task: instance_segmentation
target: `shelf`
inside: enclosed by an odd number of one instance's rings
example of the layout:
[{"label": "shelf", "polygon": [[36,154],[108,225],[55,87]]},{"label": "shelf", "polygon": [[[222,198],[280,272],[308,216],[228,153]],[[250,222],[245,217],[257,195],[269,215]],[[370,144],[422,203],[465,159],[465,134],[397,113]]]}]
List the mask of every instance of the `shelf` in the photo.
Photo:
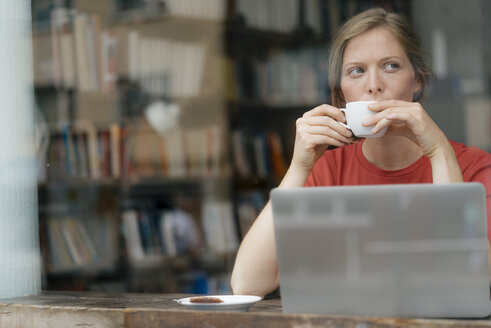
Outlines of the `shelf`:
[{"label": "shelf", "polygon": [[281,180],[275,177],[265,178],[252,177],[248,178],[242,177],[234,180],[234,188],[242,191],[246,190],[265,189],[270,189],[275,187],[279,184]]},{"label": "shelf", "polygon": [[201,176],[179,177],[172,178],[159,175],[149,176],[140,177],[129,180],[105,178],[97,179],[83,179],[69,178],[65,180],[60,180],[44,182],[38,184],[38,189],[41,190],[67,188],[81,188],[85,187],[89,188],[96,187],[109,187],[120,188],[124,190],[128,190],[140,188],[151,188],[155,187],[162,188],[168,188],[173,189],[180,186],[184,189],[190,188],[190,187],[194,188],[198,185],[215,184],[228,182],[231,178],[231,176],[224,175],[214,176]]},{"label": "shelf", "polygon": [[69,88],[62,86],[56,86],[55,84],[51,83],[45,83],[41,84],[37,83],[39,84],[34,84],[34,91],[37,92],[62,92],[73,93],[77,89],[69,87],[71,88]]},{"label": "shelf", "polygon": [[231,178],[230,176],[210,176],[202,177],[198,176],[194,177],[170,178],[159,176],[149,176],[126,182],[123,185],[123,190],[126,196],[130,198],[134,197],[138,198],[150,196],[177,195],[197,196],[202,195],[210,188],[215,189],[216,186],[221,185],[229,185]]},{"label": "shelf", "polygon": [[76,266],[68,268],[62,268],[48,269],[46,274],[52,277],[71,277],[91,275],[97,275],[112,276],[117,274],[119,269],[116,265],[98,264],[87,264],[89,265]]},{"label": "shelf", "polygon": [[260,129],[289,130],[294,124],[297,118],[301,117],[305,112],[310,110],[319,105],[319,104],[280,105],[273,105],[257,102],[231,102],[228,107],[229,109],[229,123],[231,128],[245,126],[255,127]]},{"label": "shelf", "polygon": [[307,30],[302,31],[300,30],[289,33],[285,33],[248,27],[235,24],[229,24],[225,31],[224,39],[225,39],[226,54],[234,59],[243,58],[247,59],[254,58],[260,58],[265,59],[269,57],[272,50],[285,49],[298,49],[304,47],[327,47],[328,42],[320,37],[315,35]]},{"label": "shelf", "polygon": [[208,176],[199,176],[177,177],[168,177],[160,175],[155,175],[153,176],[144,176],[129,180],[124,183],[124,188],[132,188],[144,186],[167,186],[172,187],[172,186],[181,184],[184,185],[192,185],[208,183],[214,183],[224,181],[228,181],[231,177],[226,175]]},{"label": "shelf", "polygon": [[258,101],[228,101],[228,108],[233,112],[242,113],[247,113],[256,111],[263,112],[275,113],[282,112],[291,112],[306,111],[314,108],[320,104],[320,102],[315,104],[302,104],[282,103],[276,104]]},{"label": "shelf", "polygon": [[111,17],[113,23],[117,25],[131,25],[163,21],[178,21],[179,24],[209,24],[213,25],[222,24],[222,20],[215,20],[197,17],[181,16],[169,14],[163,11],[151,11],[143,9],[136,9],[117,13]]},{"label": "shelf", "polygon": [[119,187],[121,183],[119,179],[109,179],[111,178],[103,179],[85,179],[69,178],[65,180],[49,181],[38,184],[38,190],[60,189],[77,188],[82,188],[105,187],[110,187],[115,188]]}]

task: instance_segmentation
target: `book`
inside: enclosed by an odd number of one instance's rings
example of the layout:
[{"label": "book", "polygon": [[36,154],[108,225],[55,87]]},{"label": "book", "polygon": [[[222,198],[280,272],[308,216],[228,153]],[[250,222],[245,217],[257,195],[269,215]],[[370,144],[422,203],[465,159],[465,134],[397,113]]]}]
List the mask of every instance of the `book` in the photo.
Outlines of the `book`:
[{"label": "book", "polygon": [[187,97],[191,97],[196,96],[200,93],[200,89],[202,84],[204,61],[204,48],[197,44],[188,43],[184,45],[185,59],[183,75],[185,78],[184,84],[185,94]]},{"label": "book", "polygon": [[93,42],[93,52],[92,56],[94,65],[93,67],[94,81],[94,90],[98,90],[100,91],[104,90],[104,79],[102,67],[102,34],[101,19],[100,15],[96,14],[91,14],[91,24],[92,28],[91,31],[93,36],[89,42]]},{"label": "book", "polygon": [[207,163],[208,173],[212,176],[217,176],[223,171],[222,168],[223,151],[224,149],[223,132],[219,125],[213,125],[206,128],[207,150]]},{"label": "book", "polygon": [[74,31],[75,51],[76,57],[75,55],[76,68],[77,86],[80,91],[90,91],[90,78],[89,73],[91,68],[89,66],[89,59],[87,53],[87,32],[88,28],[87,15],[82,13],[77,13],[74,18]]},{"label": "book", "polygon": [[138,225],[144,252],[146,256],[158,255],[162,253],[156,238],[155,234],[155,230],[152,224],[151,219],[151,214],[145,210],[141,212],[137,212]]},{"label": "book", "polygon": [[199,230],[195,221],[191,214],[183,210],[179,209],[175,209],[173,212],[173,231],[175,238],[177,253],[179,255],[196,252],[201,246],[201,239]]},{"label": "book", "polygon": [[76,131],[78,132],[74,135],[75,139],[75,146],[77,157],[77,164],[79,176],[81,178],[86,179],[90,178],[90,172],[89,165],[90,167],[89,159],[87,141],[87,132],[82,132]]},{"label": "book", "polygon": [[68,226],[66,220],[62,219],[63,220],[58,220],[57,225],[58,223],[61,233],[62,237],[64,241],[69,254],[72,261],[75,266],[80,266],[84,264],[84,258],[82,253],[78,247],[79,245],[76,244],[75,238],[70,226]]},{"label": "book", "polygon": [[133,210],[125,210],[122,215],[123,226],[124,236],[127,251],[128,255],[131,260],[138,260],[144,258],[144,251],[142,242],[139,231],[138,222],[137,212]]},{"label": "book", "polygon": [[222,220],[222,216],[219,203],[215,201],[208,200],[204,200],[202,204],[202,219],[201,217],[205,237],[206,245],[211,251],[218,254],[222,254],[226,252],[225,232]]},{"label": "book", "polygon": [[202,222],[207,246],[214,252],[218,254],[225,254],[234,252],[238,248],[238,243],[231,202],[225,201],[218,201],[207,199],[205,199],[202,204]]},{"label": "book", "polygon": [[93,18],[93,15],[87,15],[85,21],[84,30],[85,53],[87,62],[86,64],[88,69],[87,73],[88,77],[87,83],[85,91],[96,91],[99,89],[98,64],[98,48],[96,44],[98,36],[96,34]]},{"label": "book", "polygon": [[204,1],[182,0],[167,0],[166,4],[169,14],[174,16],[191,17],[210,20],[216,21],[220,21],[224,20],[225,16],[226,3],[225,0],[212,0]]},{"label": "book", "polygon": [[121,158],[120,154],[121,148],[121,131],[119,123],[112,123],[109,128],[110,138],[110,156],[111,172],[110,176],[113,178],[121,178],[121,164],[120,160]]},{"label": "book", "polygon": [[273,132],[267,133],[269,144],[271,151],[271,160],[273,172],[274,176],[279,179],[283,178],[283,177],[286,172],[287,168],[281,140],[278,134]]},{"label": "book", "polygon": [[80,232],[79,227],[75,222],[75,220],[71,218],[65,218],[62,222],[66,229],[68,229],[73,241],[75,247],[77,252],[81,259],[81,264],[85,265],[92,263],[92,257],[86,244]]},{"label": "book", "polygon": [[118,51],[119,49],[118,44],[118,40],[115,34],[109,31],[103,31],[101,37],[101,85],[102,91],[108,92],[112,92],[116,91],[117,86],[118,74]]},{"label": "book", "polygon": [[225,201],[220,204],[221,220],[222,225],[223,225],[225,252],[232,253],[236,251],[238,247],[238,242],[236,225],[231,202]]},{"label": "book", "polygon": [[101,176],[101,171],[100,158],[98,146],[98,135],[94,125],[90,121],[82,120],[74,123],[75,128],[82,133],[86,135],[88,154],[88,158],[90,177],[93,179],[99,179]]},{"label": "book", "polygon": [[62,74],[62,83],[64,87],[69,89],[75,87],[76,81],[75,67],[74,58],[75,56],[74,51],[73,36],[71,32],[66,31],[60,35],[61,68]]},{"label": "book", "polygon": [[98,147],[100,163],[99,163],[101,171],[101,176],[104,178],[111,178],[111,154],[110,143],[111,145],[110,136],[110,131],[105,129],[97,131],[98,137]]},{"label": "book", "polygon": [[67,171],[69,176],[73,176],[75,175],[74,170],[74,159],[73,144],[71,140],[71,135],[70,128],[68,124],[63,124],[62,127],[62,131],[63,141],[65,149],[66,171]]},{"label": "book", "polygon": [[250,228],[266,204],[264,196],[261,192],[256,191],[250,192],[239,194],[237,198],[236,204],[238,217],[238,221],[240,230],[241,238],[244,238]]},{"label": "book", "polygon": [[61,17],[58,10],[53,10],[51,13],[50,22],[51,42],[53,61],[52,69],[53,83],[56,88],[60,87],[62,83],[61,78],[62,80],[62,74],[61,70],[62,66],[61,61],[60,31],[60,26],[63,22],[60,19]]},{"label": "book", "polygon": [[129,160],[133,170],[132,173],[137,176],[152,176],[161,171],[160,141],[159,136],[152,129],[147,122],[142,120],[142,121],[137,122],[128,135],[128,147],[130,147],[129,154]]},{"label": "book", "polygon": [[256,164],[255,166],[257,170],[256,175],[260,178],[267,178],[271,172],[271,167],[269,157],[269,151],[267,137],[265,131],[256,131],[253,137],[254,157]]},{"label": "book", "polygon": [[140,67],[139,66],[140,62],[139,58],[140,48],[140,38],[138,32],[134,30],[130,30],[128,33],[128,50],[127,48],[128,54],[128,78],[133,81],[137,81],[139,78]]},{"label": "book", "polygon": [[174,218],[174,211],[165,211],[161,213],[160,224],[160,231],[162,238],[164,242],[166,255],[173,256],[177,256],[178,252],[177,249],[176,240],[174,232],[174,225],[175,227]]},{"label": "book", "polygon": [[130,30],[127,37],[128,48],[128,75],[129,79],[139,83],[144,91],[153,96],[162,96],[176,98],[187,98],[194,97],[200,94],[203,83],[205,63],[207,53],[207,49],[201,42],[192,42],[145,36],[140,35],[138,31]]},{"label": "book", "polygon": [[252,171],[246,152],[245,147],[244,132],[240,130],[236,130],[232,132],[232,141],[231,139],[232,144],[233,158],[234,167],[239,176],[246,177],[251,176]]},{"label": "book", "polygon": [[51,41],[51,35],[34,35],[33,38],[33,68],[34,82],[36,86],[41,86],[52,85],[55,79],[54,76],[54,64]]},{"label": "book", "polygon": [[51,264],[53,270],[60,270],[72,268],[74,264],[66,246],[61,230],[58,219],[50,219],[47,221],[48,227],[48,241],[49,249],[52,261]]},{"label": "book", "polygon": [[72,220],[74,223],[78,232],[79,233],[85,248],[88,252],[90,261],[93,262],[97,262],[99,258],[99,255],[93,242],[84,224],[78,220]]},{"label": "book", "polygon": [[71,133],[71,137],[73,150],[73,155],[74,169],[74,173],[73,175],[78,178],[81,177],[80,162],[81,161],[80,156],[81,158],[80,150],[78,144],[78,134],[72,129]]}]

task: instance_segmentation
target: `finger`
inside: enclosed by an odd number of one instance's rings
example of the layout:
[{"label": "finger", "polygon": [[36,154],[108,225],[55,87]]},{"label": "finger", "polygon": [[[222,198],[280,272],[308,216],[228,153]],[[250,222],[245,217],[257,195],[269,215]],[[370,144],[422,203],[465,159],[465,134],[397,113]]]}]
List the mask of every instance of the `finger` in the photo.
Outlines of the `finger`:
[{"label": "finger", "polygon": [[384,118],[390,119],[390,115],[394,113],[410,113],[415,110],[416,110],[416,108],[410,107],[389,107],[384,110],[373,115],[362,121],[361,124],[364,126],[368,126],[376,124],[378,122]]},{"label": "finger", "polygon": [[377,133],[385,128],[390,126],[393,122],[392,121],[385,118],[383,118],[372,128],[370,132],[373,134],[377,134]]},{"label": "finger", "polygon": [[314,116],[310,117],[304,118],[304,123],[309,125],[312,126],[322,126],[326,128],[331,129],[347,137],[351,137],[352,135],[351,131],[337,121],[327,116]]},{"label": "finger", "polygon": [[424,127],[425,125],[416,118],[411,112],[407,111],[394,111],[386,115],[386,119],[393,122],[402,122],[406,124],[409,128],[411,130],[417,134],[419,134]]},{"label": "finger", "polygon": [[383,111],[384,112],[379,112],[367,118],[360,123],[364,126],[369,126],[377,124],[380,121],[393,111],[393,110],[394,109],[390,108]]},{"label": "finger", "polygon": [[301,132],[310,134],[315,135],[325,135],[345,143],[349,143],[352,141],[351,136],[352,134],[349,130],[349,135],[344,135],[337,131],[333,129],[326,129],[326,127],[317,125],[313,125],[315,126],[309,126],[304,128]]},{"label": "finger", "polygon": [[311,110],[305,113],[304,113],[303,117],[322,116],[322,115],[331,117],[332,118],[338,121],[345,123],[346,121],[344,113],[339,109],[335,107],[325,104],[318,106]]},{"label": "finger", "polygon": [[329,145],[341,147],[346,145],[347,144],[329,136],[317,134],[312,134],[308,136],[309,140],[309,145],[311,148],[315,148],[316,146],[323,145]]},{"label": "finger", "polygon": [[403,125],[408,126],[410,130],[419,129],[423,127],[422,123],[417,121],[410,111],[397,110],[392,112],[388,113],[376,123],[374,127],[371,131],[374,135],[386,127],[398,125]]},{"label": "finger", "polygon": [[389,108],[406,107],[413,105],[413,103],[399,100],[386,100],[382,101],[378,101],[370,104],[366,107],[370,110],[378,112],[385,110]]}]

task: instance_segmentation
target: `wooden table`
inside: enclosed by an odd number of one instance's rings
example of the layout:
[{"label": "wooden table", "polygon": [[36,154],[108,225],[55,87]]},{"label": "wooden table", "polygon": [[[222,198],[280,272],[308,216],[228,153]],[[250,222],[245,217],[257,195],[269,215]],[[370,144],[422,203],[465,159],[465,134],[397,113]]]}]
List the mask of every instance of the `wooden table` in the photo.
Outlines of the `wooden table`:
[{"label": "wooden table", "polygon": [[173,299],[189,296],[180,294],[115,294],[80,292],[46,292],[41,295],[9,299],[0,299],[0,327],[41,328],[45,327],[56,328],[77,327],[81,328],[90,327],[143,327],[147,328],[158,327],[224,327],[228,328],[263,327],[296,327],[300,328],[335,327],[351,327],[355,328],[386,327],[491,327],[491,320],[443,320],[363,317],[328,315],[281,314],[281,303],[280,299],[263,300],[254,305],[248,313],[232,312],[198,311],[189,310],[174,302]]}]

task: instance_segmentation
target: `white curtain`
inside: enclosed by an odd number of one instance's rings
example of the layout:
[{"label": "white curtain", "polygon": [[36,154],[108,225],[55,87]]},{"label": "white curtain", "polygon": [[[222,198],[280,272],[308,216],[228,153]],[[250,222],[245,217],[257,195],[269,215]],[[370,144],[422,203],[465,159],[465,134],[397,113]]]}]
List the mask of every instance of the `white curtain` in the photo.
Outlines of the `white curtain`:
[{"label": "white curtain", "polygon": [[31,21],[30,0],[0,0],[0,298],[13,297],[40,293],[41,283],[39,246],[36,171],[36,163],[34,145],[34,108],[32,64]]}]

